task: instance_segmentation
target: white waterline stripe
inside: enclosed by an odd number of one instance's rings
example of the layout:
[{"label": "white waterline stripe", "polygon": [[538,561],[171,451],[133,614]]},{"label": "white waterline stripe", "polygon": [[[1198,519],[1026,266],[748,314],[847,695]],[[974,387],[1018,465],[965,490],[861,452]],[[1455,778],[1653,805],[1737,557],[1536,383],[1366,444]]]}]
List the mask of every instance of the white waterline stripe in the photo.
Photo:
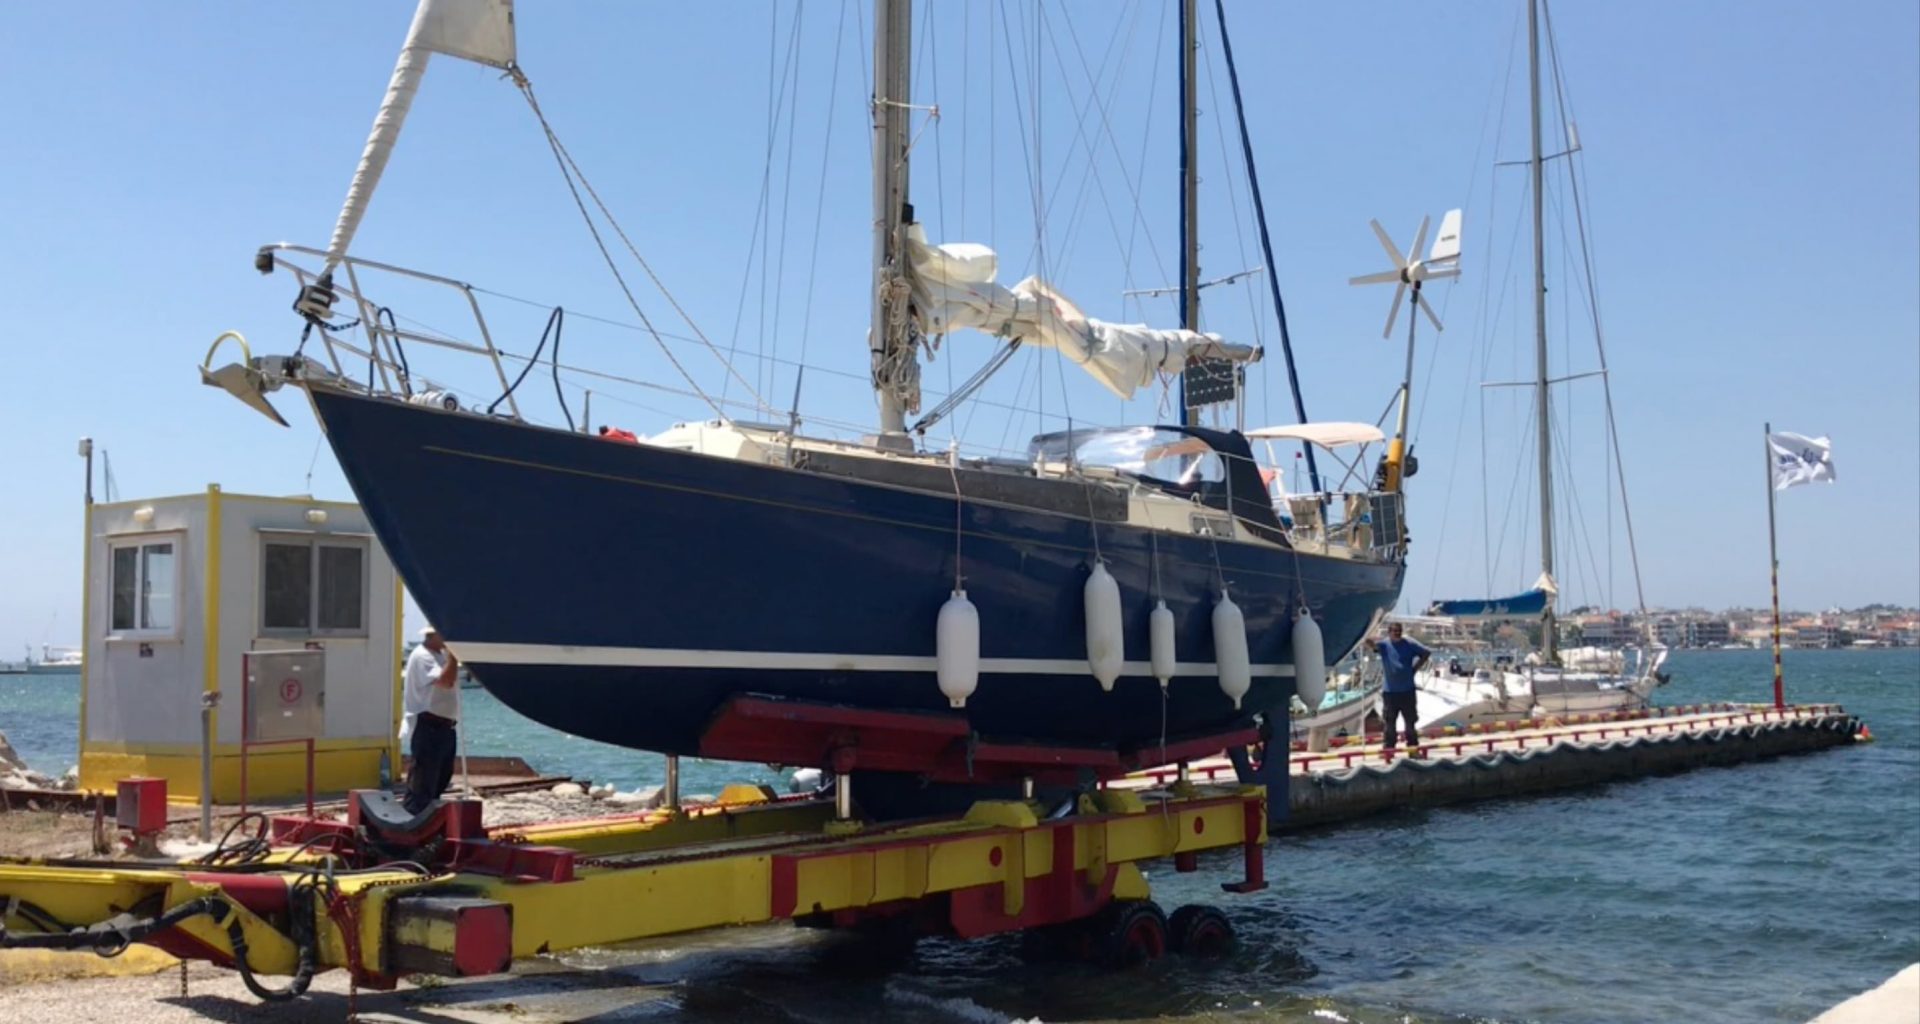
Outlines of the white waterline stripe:
[{"label": "white waterline stripe", "polygon": [[[551,665],[586,667],[696,668],[934,673],[937,665],[933,656],[878,655],[554,645],[447,640],[448,644],[462,660],[476,664]],[[980,659],[980,671],[989,674],[1036,674],[1082,676],[1091,675],[1085,659],[984,658]],[[1215,662],[1177,662],[1174,676],[1217,676]],[[1255,664],[1250,667],[1255,677],[1293,677],[1295,668],[1290,664]],[[1122,667],[1122,676],[1152,678],[1149,661],[1127,661]]]}]

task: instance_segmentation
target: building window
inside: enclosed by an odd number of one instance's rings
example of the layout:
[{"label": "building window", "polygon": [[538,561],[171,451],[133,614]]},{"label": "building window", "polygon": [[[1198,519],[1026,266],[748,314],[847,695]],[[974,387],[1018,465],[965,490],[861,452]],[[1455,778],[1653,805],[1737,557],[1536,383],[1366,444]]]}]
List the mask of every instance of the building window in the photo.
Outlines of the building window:
[{"label": "building window", "polygon": [[261,628],[262,634],[335,635],[365,635],[367,631],[367,542],[360,538],[282,534],[263,534]]},{"label": "building window", "polygon": [[176,627],[175,606],[177,591],[176,557],[177,539],[132,541],[110,543],[111,599],[109,623],[111,632],[118,635],[145,634],[171,634]]}]

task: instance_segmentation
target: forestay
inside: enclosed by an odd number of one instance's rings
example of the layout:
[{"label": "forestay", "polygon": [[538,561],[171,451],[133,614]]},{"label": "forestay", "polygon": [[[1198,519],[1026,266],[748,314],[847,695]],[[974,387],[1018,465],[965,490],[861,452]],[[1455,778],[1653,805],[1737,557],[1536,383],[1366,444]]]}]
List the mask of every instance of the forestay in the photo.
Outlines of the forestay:
[{"label": "forestay", "polygon": [[1260,348],[1227,342],[1218,335],[1178,329],[1156,329],[1143,325],[1110,323],[1085,316],[1078,307],[1037,277],[1028,277],[1010,289],[997,283],[997,256],[990,247],[974,243],[928,244],[918,224],[909,229],[908,257],[915,312],[924,334],[943,334],[966,328],[1061,352],[1115,394],[1125,399],[1163,375],[1179,374],[1192,360],[1223,359],[1245,363],[1259,360]]}]

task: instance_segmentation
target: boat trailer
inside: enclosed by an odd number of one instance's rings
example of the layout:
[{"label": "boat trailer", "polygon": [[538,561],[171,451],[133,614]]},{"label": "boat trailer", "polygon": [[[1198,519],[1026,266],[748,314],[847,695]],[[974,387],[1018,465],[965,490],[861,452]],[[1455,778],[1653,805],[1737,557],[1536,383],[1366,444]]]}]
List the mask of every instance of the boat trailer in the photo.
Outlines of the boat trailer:
[{"label": "boat trailer", "polygon": [[1183,780],[1154,791],[1092,789],[1053,809],[1029,800],[977,801],[961,816],[868,826],[839,817],[832,797],[776,797],[757,787],[731,787],[720,802],[611,817],[485,828],[479,800],[443,801],[414,816],[383,791],[354,791],[344,821],[300,815],[243,817],[212,852],[187,862],[0,859],[0,947],[90,950],[111,957],[136,942],[237,970],[256,997],[295,999],[319,972],[344,968],[355,988],[390,989],[407,975],[469,977],[503,973],[518,958],[714,928],[789,920],[801,926],[876,931],[893,938],[1028,933],[1036,950],[1061,951],[1124,965],[1175,951],[1216,953],[1232,942],[1231,928],[1216,909],[1189,906],[1168,917],[1152,904],[1141,862],[1171,857],[1175,871],[1197,871],[1200,852],[1241,848],[1245,877],[1222,888],[1243,893],[1264,888],[1265,788],[1200,787]]}]

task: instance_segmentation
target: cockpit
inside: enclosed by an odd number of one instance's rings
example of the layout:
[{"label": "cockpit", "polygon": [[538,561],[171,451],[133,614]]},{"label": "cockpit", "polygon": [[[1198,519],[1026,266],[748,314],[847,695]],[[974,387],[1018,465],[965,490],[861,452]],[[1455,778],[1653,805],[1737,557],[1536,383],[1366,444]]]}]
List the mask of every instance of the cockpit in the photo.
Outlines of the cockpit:
[{"label": "cockpit", "polygon": [[1167,494],[1230,513],[1257,535],[1282,544],[1289,543],[1245,436],[1236,432],[1197,427],[1161,425],[1060,431],[1039,435],[1030,440],[1028,456],[1037,463],[1061,463],[1077,467],[1109,469]]}]

